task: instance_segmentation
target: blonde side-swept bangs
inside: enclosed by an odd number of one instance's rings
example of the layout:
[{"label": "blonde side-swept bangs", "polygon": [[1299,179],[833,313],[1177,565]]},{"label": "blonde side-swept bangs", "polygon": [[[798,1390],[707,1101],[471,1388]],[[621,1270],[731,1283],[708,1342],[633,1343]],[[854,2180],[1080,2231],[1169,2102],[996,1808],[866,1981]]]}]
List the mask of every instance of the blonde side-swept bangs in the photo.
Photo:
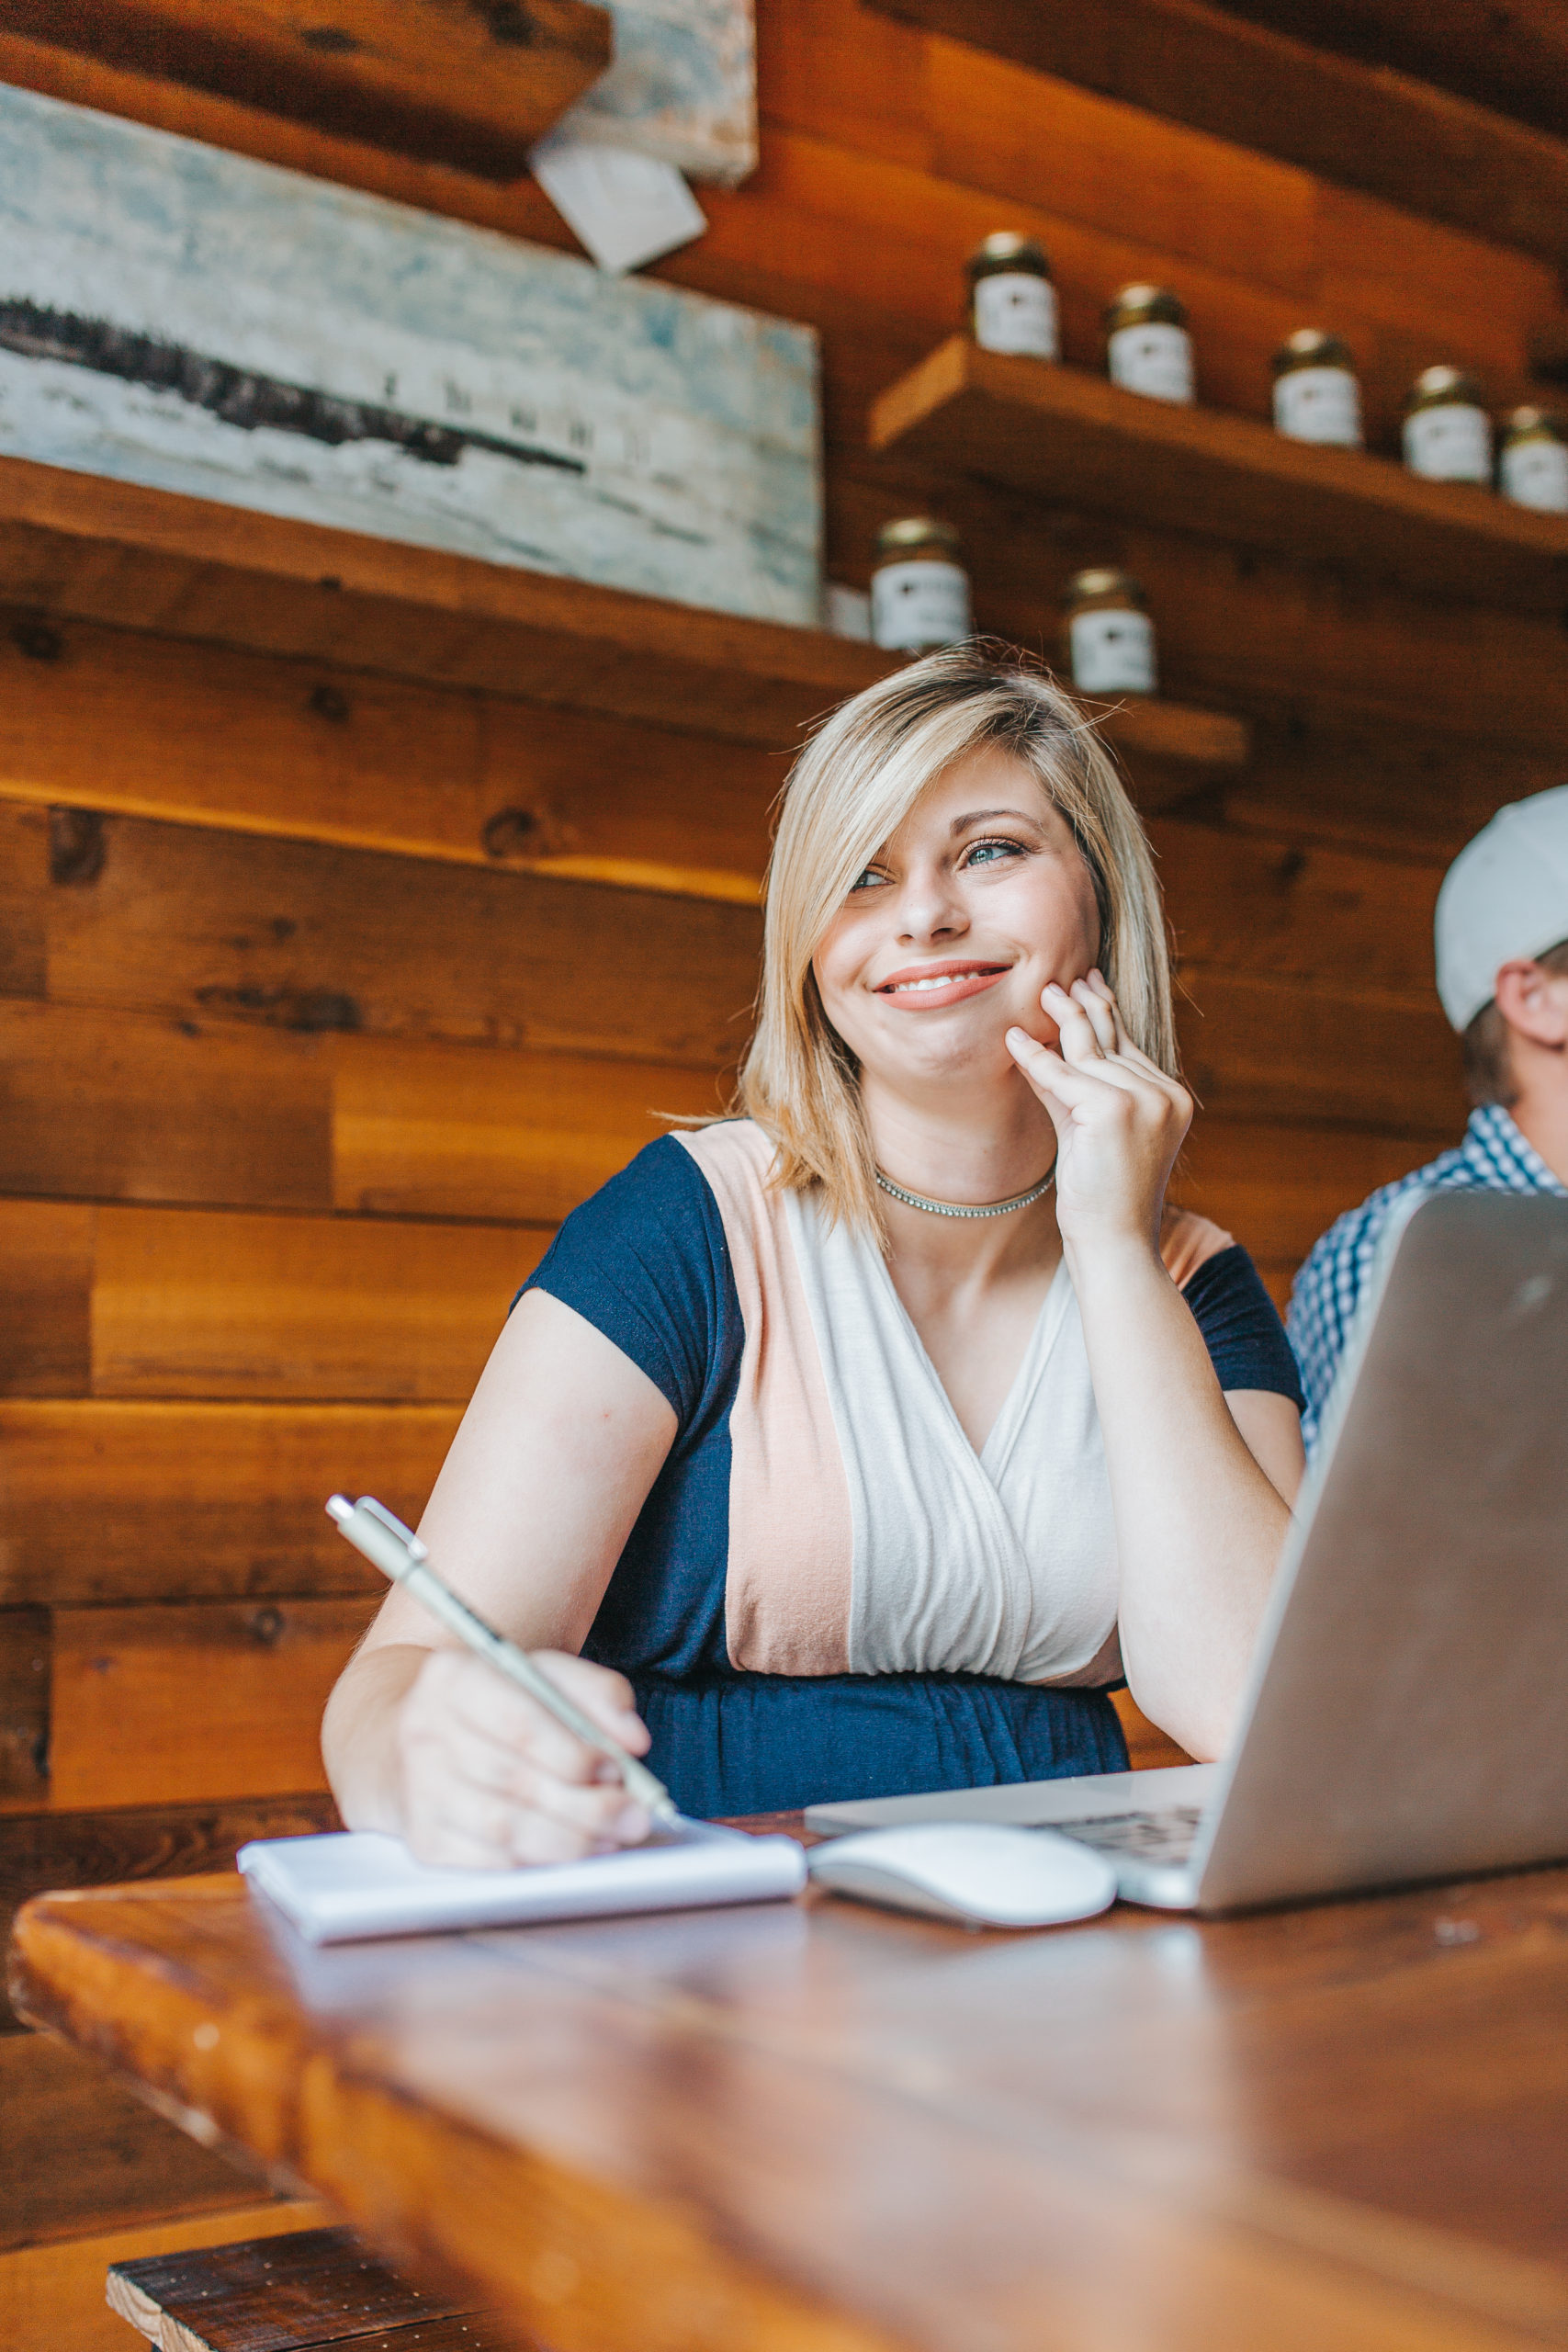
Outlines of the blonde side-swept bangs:
[{"label": "blonde side-swept bangs", "polygon": [[839,707],[819,726],[785,783],[767,877],[762,967],[755,1028],[739,1071],[734,1111],[753,1119],[776,1145],[773,1182],[790,1190],[818,1190],[830,1216],[859,1229],[884,1230],[854,1058],[826,1018],[811,966],[818,944],[858,876],[896,831],[927,788],[957,760],[985,746],[1003,749],[1028,767],[1071,830],[1092,878],[1100,919],[1100,965],[1115,992],[1129,1035],[1166,1072],[1179,1074],[1167,934],[1154,861],[1140,820],[1089,715],[1027,654],[985,640],[972,640],[909,664]]}]

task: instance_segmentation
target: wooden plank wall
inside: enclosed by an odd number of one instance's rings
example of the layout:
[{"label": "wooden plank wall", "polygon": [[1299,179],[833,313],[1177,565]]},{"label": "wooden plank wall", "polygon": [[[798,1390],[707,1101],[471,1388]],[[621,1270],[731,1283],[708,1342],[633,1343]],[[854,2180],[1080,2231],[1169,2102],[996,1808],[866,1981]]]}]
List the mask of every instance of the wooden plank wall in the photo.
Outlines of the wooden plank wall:
[{"label": "wooden plank wall", "polygon": [[[413,1514],[512,1295],[564,1212],[675,1113],[711,1107],[745,1033],[759,923],[733,878],[759,869],[782,758],[685,734],[14,615],[0,622],[0,1803],[25,1815],[145,1807],[147,1862],[123,1813],[118,1864],[155,1868],[181,1808],[204,1807],[201,1852],[221,1849],[220,1820],[321,1789],[314,1725],[321,1697],[375,1596],[319,1512],[329,1487],[373,1488]],[[1454,1136],[1463,1119],[1455,1049],[1431,996],[1429,922],[1442,863],[1499,801],[1559,780],[1568,680],[1556,623],[1421,601],[1370,582],[1014,500],[865,455],[867,401],[959,322],[963,255],[994,226],[1034,230],[1057,266],[1068,357],[1094,365],[1104,295],[1136,275],[1175,283],[1192,312],[1205,399],[1265,415],[1269,351],[1290,328],[1320,322],[1349,335],[1383,447],[1413,371],[1439,357],[1473,365],[1498,402],[1527,391],[1526,346],[1562,315],[1546,266],[840,0],[760,0],[763,164],[742,190],[702,193],[710,232],[661,274],[818,326],[824,347],[830,574],[863,584],[878,523],[930,502],[964,530],[981,625],[1048,647],[1065,577],[1088,560],[1126,562],[1148,586],[1170,695],[1249,718],[1258,750],[1246,776],[1162,797],[1154,829],[1182,957],[1184,1046],[1204,1108],[1188,1159],[1188,1194],[1250,1242],[1277,1292],[1331,1216]],[[571,244],[536,187],[496,187],[0,31],[0,75],[507,232]],[[662,875],[660,893],[462,862],[509,762],[543,795],[536,843]],[[161,816],[172,774],[211,811],[201,827]],[[307,799],[322,838],[284,840]]]}]

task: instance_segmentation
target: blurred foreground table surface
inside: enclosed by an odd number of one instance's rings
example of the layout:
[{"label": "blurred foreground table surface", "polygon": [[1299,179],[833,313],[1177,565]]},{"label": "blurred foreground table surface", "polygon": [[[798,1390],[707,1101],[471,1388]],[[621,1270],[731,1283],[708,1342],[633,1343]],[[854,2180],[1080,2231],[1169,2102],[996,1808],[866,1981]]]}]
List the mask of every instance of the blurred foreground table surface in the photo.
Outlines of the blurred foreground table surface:
[{"label": "blurred foreground table surface", "polygon": [[1131,1910],[1043,1934],[978,1936],[816,1895],[807,1902],[309,1951],[231,1875],[40,1897],[21,1915],[12,1966],[18,2006],[135,2082],[166,2115],[283,2183],[318,2190],[412,2277],[472,2293],[556,2352],[1481,2352],[1481,2348],[1568,2344],[1568,1872],[1557,1871],[1210,1924]]}]

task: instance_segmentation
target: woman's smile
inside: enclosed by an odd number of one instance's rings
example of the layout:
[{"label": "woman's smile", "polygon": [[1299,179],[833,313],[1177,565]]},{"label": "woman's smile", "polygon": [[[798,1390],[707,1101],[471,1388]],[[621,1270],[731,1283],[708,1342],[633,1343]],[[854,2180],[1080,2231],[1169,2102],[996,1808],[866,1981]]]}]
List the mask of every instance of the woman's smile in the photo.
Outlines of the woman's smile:
[{"label": "woman's smile", "polygon": [[988,989],[1006,976],[1011,966],[1007,963],[970,961],[924,963],[908,966],[873,984],[873,990],[904,1010],[928,1011],[951,1005]]}]

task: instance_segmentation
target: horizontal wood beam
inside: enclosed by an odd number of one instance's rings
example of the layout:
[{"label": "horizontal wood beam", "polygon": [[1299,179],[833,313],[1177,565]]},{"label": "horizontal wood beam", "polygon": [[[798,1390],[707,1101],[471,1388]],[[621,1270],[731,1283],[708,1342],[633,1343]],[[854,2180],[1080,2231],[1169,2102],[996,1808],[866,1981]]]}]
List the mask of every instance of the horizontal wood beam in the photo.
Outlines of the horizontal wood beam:
[{"label": "horizontal wood beam", "polygon": [[736,616],[10,458],[0,458],[0,559],[9,599],[43,616],[97,620],[189,639],[326,661],[343,667],[642,719],[737,741],[788,746],[826,708],[896,667],[893,656],[825,632]]},{"label": "horizontal wood beam", "polygon": [[322,1712],[333,1683],[379,1605],[381,1594],[242,1604],[202,1602],[55,1611],[49,1751],[49,1802],[63,1809],[125,1804],[159,1806],[325,1792],[320,1740]]},{"label": "horizontal wood beam", "polygon": [[708,1072],[665,1065],[344,1035],[312,1038],[236,1023],[183,1021],[0,998],[0,1053],[7,1114],[0,1128],[0,1193],[120,1202],[556,1222],[680,1118],[716,1114],[728,1088]]},{"label": "horizontal wood beam", "polygon": [[382,1590],[380,1578],[337,1533],[322,1505],[333,1491],[374,1492],[410,1524],[420,1517],[460,1417],[458,1405],[211,1404],[9,1398],[0,1402],[0,1607],[70,1607],[172,1600],[254,1600],[341,1596]]},{"label": "horizontal wood beam", "polygon": [[200,1023],[238,1022],[319,1039],[336,1033],[582,1053],[719,1072],[737,1059],[756,984],[761,923],[757,908],[613,891],[494,868],[489,871],[211,830],[107,817],[92,849],[90,879],[71,837],[52,876],[48,811],[0,803],[0,973],[11,963],[7,993],[118,1011],[166,1013]]},{"label": "horizontal wood beam", "polygon": [[611,63],[610,12],[588,0],[517,0],[507,8],[453,5],[453,0],[320,0],[307,10],[283,0],[0,0],[0,27],[147,74],[184,84],[317,129],[497,180],[513,180],[526,170],[529,148]]},{"label": "horizontal wood beam", "polygon": [[1326,51],[1200,0],[868,0],[885,14],[1292,164],[1495,242],[1513,244],[1560,266],[1568,261],[1568,144],[1403,73]]},{"label": "horizontal wood beam", "polygon": [[[769,847],[771,812],[788,771],[788,752],[611,717],[78,622],[50,622],[0,607],[0,798],[159,819],[270,837],[380,850],[457,865],[757,906]],[[1224,713],[1132,701],[1102,709],[1100,726],[1149,805],[1244,770],[1249,748],[1246,723]]]},{"label": "horizontal wood beam", "polygon": [[1568,18],[1557,0],[1424,0],[1415,8],[1405,0],[1220,0],[1225,12],[1373,67],[1389,67],[1559,138],[1568,138]]},{"label": "horizontal wood beam", "polygon": [[0,1202],[0,1283],[24,1307],[0,1326],[0,1395],[434,1403],[466,1400],[503,1324],[513,1297],[547,1245],[547,1227],[451,1225],[172,1209],[94,1208],[12,1200]]}]

